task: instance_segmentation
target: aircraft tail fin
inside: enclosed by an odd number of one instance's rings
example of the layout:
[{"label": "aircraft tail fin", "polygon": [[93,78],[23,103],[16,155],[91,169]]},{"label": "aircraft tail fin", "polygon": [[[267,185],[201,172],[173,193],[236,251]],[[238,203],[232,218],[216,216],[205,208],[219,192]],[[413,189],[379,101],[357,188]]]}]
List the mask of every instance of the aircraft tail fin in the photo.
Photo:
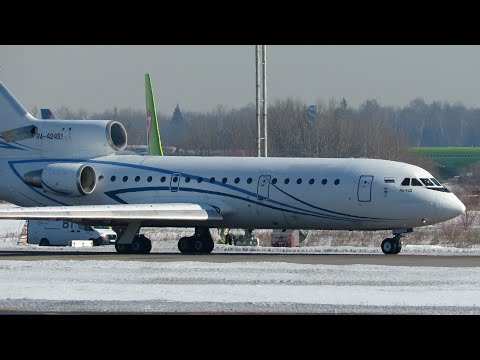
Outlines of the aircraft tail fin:
[{"label": "aircraft tail fin", "polygon": [[31,125],[32,125],[32,120],[36,120],[22,105],[10,92],[4,85],[0,80],[0,136],[5,132]]},{"label": "aircraft tail fin", "polygon": [[54,115],[53,114],[50,109],[40,109],[41,114],[41,118],[44,119],[55,119]]},{"label": "aircraft tail fin", "polygon": [[160,137],[158,121],[157,116],[154,99],[153,91],[149,74],[145,74],[145,80],[146,102],[147,126],[148,155],[159,155],[163,156],[163,152]]}]

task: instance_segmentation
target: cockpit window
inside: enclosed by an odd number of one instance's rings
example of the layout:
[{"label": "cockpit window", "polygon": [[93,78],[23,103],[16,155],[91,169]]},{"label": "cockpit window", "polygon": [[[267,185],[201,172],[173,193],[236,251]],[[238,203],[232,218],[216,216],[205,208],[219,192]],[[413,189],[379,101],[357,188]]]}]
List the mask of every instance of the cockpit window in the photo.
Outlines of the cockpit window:
[{"label": "cockpit window", "polygon": [[416,178],[412,178],[411,185],[414,186],[423,186],[421,182],[417,179]]},{"label": "cockpit window", "polygon": [[430,178],[428,179],[424,178],[419,179],[425,184],[428,189],[442,192],[446,192],[449,193],[450,191],[445,187],[438,182],[435,178]]},{"label": "cockpit window", "polygon": [[426,178],[420,178],[421,182],[426,186],[428,187],[431,186],[435,186],[435,185],[430,179]]},{"label": "cockpit window", "polygon": [[430,178],[430,179],[434,184],[438,186],[443,186],[434,178]]},{"label": "cockpit window", "polygon": [[[434,190],[442,192],[450,192],[447,188],[443,186],[434,178],[420,178],[420,180],[419,180],[415,178],[406,178],[402,181],[401,185],[404,186],[421,186],[425,185],[428,189]],[[410,181],[411,179],[411,183],[410,185]]]}]

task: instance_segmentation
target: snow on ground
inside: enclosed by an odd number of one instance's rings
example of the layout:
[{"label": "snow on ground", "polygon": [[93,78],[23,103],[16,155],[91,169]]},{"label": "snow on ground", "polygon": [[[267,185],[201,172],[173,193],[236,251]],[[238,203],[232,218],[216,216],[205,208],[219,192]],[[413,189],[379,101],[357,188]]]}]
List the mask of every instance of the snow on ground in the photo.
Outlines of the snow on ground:
[{"label": "snow on ground", "polygon": [[[103,260],[46,260],[30,261],[0,260],[0,312],[90,312],[109,313],[113,312],[170,313],[303,313],[436,314],[480,314],[480,267],[421,267],[370,265],[311,265],[282,262],[240,262],[218,263],[188,261],[162,262]],[[115,252],[114,247],[110,245],[91,248],[45,247],[18,243],[18,236],[23,226],[22,221],[0,221],[0,251],[89,251]],[[234,253],[239,251],[265,253],[305,252],[310,253],[381,253],[380,247],[325,246],[290,248],[244,247],[216,245],[214,252]],[[405,245],[400,254],[459,255],[465,256],[480,255],[480,247],[468,248],[451,248],[439,246]],[[153,242],[152,252],[178,252],[176,241],[157,241]]]},{"label": "snow on ground", "polygon": [[280,262],[266,262],[246,263],[242,262],[216,263],[188,261],[175,262],[107,261],[67,261],[51,260],[29,261],[1,260],[0,265],[0,311],[111,312],[136,312],[239,313],[358,313],[393,314],[480,314],[480,267],[460,268],[359,265],[309,265]]}]

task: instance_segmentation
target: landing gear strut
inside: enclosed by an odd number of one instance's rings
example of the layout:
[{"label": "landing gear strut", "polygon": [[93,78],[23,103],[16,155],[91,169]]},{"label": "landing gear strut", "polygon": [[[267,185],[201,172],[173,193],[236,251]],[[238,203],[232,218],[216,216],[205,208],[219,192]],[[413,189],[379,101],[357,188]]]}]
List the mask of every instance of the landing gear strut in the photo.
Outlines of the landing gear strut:
[{"label": "landing gear strut", "polygon": [[183,254],[206,254],[211,253],[214,247],[214,242],[211,236],[209,228],[197,227],[196,226],[194,235],[189,237],[182,237],[178,242],[178,247],[179,251]]}]

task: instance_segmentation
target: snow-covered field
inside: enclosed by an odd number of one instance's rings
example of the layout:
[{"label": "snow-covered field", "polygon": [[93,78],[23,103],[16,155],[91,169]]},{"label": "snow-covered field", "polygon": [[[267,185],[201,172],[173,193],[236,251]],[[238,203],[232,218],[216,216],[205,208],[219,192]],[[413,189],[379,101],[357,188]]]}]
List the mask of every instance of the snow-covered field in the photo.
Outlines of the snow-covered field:
[{"label": "snow-covered field", "polygon": [[[480,314],[480,267],[424,267],[361,265],[310,265],[281,262],[234,262],[222,263],[189,261],[167,262],[121,261],[113,260],[46,260],[30,261],[0,260],[0,312],[36,312],[75,313],[90,312],[109,313],[113,312],[168,313],[354,313],[385,314]],[[90,251],[115,252],[113,245],[92,248],[44,247],[17,243],[23,225],[22,221],[0,221],[0,251]],[[323,246],[292,248],[215,246],[214,253],[250,252],[267,253],[303,252],[312,253],[382,253],[378,247],[340,246]],[[453,248],[438,246],[405,245],[401,254],[460,255],[467,256],[480,255],[480,247],[468,248]],[[153,252],[178,252],[175,241],[153,240]],[[168,236],[177,236],[174,229],[164,229]]]}]

